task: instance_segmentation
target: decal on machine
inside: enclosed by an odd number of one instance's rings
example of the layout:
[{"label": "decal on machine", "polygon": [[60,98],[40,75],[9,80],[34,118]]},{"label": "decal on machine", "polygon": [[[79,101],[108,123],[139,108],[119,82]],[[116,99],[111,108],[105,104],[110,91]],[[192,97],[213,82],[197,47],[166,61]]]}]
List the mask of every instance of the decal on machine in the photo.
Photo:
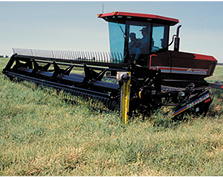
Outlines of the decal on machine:
[{"label": "decal on machine", "polygon": [[204,69],[190,68],[183,68],[173,67],[157,66],[151,66],[151,69],[155,69],[157,68],[161,69],[161,72],[168,73],[173,73],[188,74],[194,74],[203,75],[207,75],[208,71],[208,69]]},{"label": "decal on machine", "polygon": [[172,114],[172,116],[175,116],[186,110],[191,108],[196,105],[202,102],[203,102],[203,101],[208,99],[208,101],[206,103],[212,100],[210,98],[210,93],[207,93],[207,94],[201,97],[189,104],[180,109],[179,110]]}]

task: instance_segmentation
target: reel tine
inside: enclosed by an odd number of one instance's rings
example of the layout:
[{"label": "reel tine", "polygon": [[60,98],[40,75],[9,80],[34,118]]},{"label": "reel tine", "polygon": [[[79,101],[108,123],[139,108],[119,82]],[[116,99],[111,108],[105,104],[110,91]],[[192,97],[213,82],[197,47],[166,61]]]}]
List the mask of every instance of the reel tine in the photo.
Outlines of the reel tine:
[{"label": "reel tine", "polygon": [[100,60],[100,62],[104,62],[102,60],[102,54],[103,53],[99,52]]}]

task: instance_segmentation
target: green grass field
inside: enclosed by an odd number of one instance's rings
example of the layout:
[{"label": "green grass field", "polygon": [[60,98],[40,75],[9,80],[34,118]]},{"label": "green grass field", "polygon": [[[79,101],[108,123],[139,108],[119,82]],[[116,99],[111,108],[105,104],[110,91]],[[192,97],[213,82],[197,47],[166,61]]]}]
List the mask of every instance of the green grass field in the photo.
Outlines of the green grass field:
[{"label": "green grass field", "polygon": [[[215,94],[215,98],[209,111],[206,117],[196,117],[192,115],[187,117],[184,121],[175,122],[171,122],[169,118],[162,118],[162,109],[144,121],[138,118],[125,125],[121,123],[119,116],[115,113],[99,113],[92,110],[88,104],[83,104],[73,105],[64,101],[58,96],[54,90],[36,88],[34,84],[26,82],[19,83],[10,81],[4,78],[1,72],[0,77],[0,176],[35,175],[47,176],[56,175],[62,175],[77,176],[84,175],[111,176],[116,175],[159,176],[186,175],[219,176],[223,176],[223,106],[222,102],[223,98],[223,91],[216,90]],[[222,66],[217,66],[216,71],[209,81],[223,80]],[[8,59],[0,59],[0,71],[5,67]]]}]

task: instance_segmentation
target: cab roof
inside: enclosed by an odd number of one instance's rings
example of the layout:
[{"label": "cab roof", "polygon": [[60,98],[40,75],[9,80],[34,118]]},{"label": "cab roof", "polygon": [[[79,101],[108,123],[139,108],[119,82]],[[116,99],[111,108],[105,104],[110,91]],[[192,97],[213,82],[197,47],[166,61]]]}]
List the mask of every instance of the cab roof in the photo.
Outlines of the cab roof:
[{"label": "cab roof", "polygon": [[149,14],[138,13],[124,12],[112,12],[110,13],[98,14],[97,16],[100,18],[102,18],[107,21],[110,22],[115,22],[122,23],[124,24],[126,20],[132,21],[136,21],[153,22],[158,23],[167,24],[172,26],[178,23],[180,21],[177,19],[171,18],[157,15]]}]

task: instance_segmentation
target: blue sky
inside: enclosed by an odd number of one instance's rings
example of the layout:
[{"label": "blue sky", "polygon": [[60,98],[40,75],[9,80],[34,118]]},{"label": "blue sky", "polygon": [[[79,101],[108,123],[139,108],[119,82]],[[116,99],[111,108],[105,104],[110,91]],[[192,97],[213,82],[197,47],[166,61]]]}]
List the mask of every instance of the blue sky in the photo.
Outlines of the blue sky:
[{"label": "blue sky", "polygon": [[[29,1],[18,2],[0,1],[0,25],[0,55],[12,55],[12,48],[38,49],[51,50],[80,51],[93,51],[100,52],[109,51],[109,47],[108,24],[104,20],[97,18],[97,14],[102,12],[102,4],[104,4],[104,12],[120,11],[145,13],[165,16],[179,19],[182,26],[180,30],[180,36],[181,40],[180,47],[180,51],[204,54],[213,56],[221,63],[223,63],[223,1],[184,1],[180,2],[176,1],[88,1],[69,1],[65,2],[53,1],[44,2],[40,1],[35,2]],[[171,28],[170,38],[176,32],[177,25]]]}]

